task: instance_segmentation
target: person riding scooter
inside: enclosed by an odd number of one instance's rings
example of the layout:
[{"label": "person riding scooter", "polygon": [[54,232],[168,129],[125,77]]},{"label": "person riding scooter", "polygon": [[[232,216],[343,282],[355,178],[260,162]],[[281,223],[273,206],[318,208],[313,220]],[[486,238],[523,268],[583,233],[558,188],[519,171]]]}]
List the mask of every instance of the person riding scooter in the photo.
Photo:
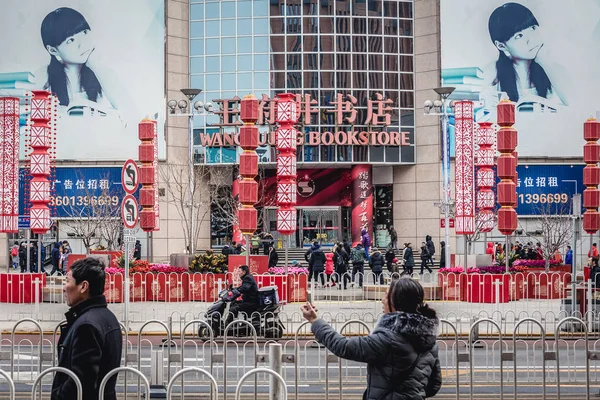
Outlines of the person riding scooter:
[{"label": "person riding scooter", "polygon": [[234,288],[233,292],[242,295],[242,302],[235,302],[231,305],[230,310],[231,315],[236,316],[240,313],[244,313],[246,317],[250,317],[252,313],[258,311],[260,307],[258,292],[258,286],[255,279],[251,273],[248,266],[244,265],[239,267],[240,272],[240,276],[242,279],[242,283],[240,287]]}]

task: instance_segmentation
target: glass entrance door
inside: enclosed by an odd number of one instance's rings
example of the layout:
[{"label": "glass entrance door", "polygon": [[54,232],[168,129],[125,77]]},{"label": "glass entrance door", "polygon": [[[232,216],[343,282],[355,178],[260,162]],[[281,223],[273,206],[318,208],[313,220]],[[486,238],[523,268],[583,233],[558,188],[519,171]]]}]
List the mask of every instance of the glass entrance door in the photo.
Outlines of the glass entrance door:
[{"label": "glass entrance door", "polygon": [[301,217],[300,222],[300,227],[302,234],[302,245],[306,247],[310,246],[314,241],[318,241],[321,245],[328,246],[332,246],[341,239],[339,207],[333,208],[305,208],[300,210]]}]

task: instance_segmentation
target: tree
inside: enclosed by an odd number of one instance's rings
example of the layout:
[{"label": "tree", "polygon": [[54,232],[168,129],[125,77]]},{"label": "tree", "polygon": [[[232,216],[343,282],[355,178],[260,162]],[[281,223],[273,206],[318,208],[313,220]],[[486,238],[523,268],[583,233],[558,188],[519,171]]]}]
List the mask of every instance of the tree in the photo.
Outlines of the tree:
[{"label": "tree", "polygon": [[118,194],[116,189],[110,190],[110,187],[103,187],[100,192],[85,186],[82,196],[71,196],[57,197],[53,199],[55,206],[62,207],[67,219],[63,222],[69,233],[81,238],[88,255],[92,246],[102,244],[110,250],[116,249],[123,232],[123,227],[120,212],[121,198]]},{"label": "tree", "polygon": [[481,238],[481,234],[485,232],[481,231],[485,227],[490,225],[494,226],[496,222],[495,222],[497,218],[495,214],[490,214],[494,221],[484,220],[481,213],[477,213],[475,217],[475,232],[472,234],[466,235],[467,241],[467,253],[472,255],[473,247],[473,243],[477,242]]},{"label": "tree", "polygon": [[[526,233],[531,237],[535,236],[542,246],[543,257],[545,261],[546,272],[549,272],[550,261],[557,250],[559,251],[567,246],[571,244],[572,234],[572,226],[570,204],[566,203],[546,202],[537,204],[534,209],[538,215],[539,221],[539,228],[534,234]],[[552,197],[548,195],[548,200]]]},{"label": "tree", "polygon": [[[197,240],[205,223],[210,223],[212,214],[218,212],[218,218],[224,218],[229,219],[229,224],[235,224],[237,202],[233,198],[227,188],[231,188],[232,167],[224,167],[201,165],[194,165],[194,182],[190,185],[188,165],[162,165],[160,171],[162,181],[167,191],[167,202],[175,207],[180,218],[186,247],[191,254],[195,249],[197,243],[192,243],[192,236]],[[190,192],[193,199],[194,208],[190,207]],[[192,235],[192,220],[194,224]]]}]

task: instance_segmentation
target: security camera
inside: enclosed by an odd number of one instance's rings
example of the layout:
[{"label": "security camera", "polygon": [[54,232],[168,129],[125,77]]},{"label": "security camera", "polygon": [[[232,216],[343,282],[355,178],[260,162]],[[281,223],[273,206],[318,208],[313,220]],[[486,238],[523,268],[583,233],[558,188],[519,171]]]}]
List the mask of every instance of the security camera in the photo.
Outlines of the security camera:
[{"label": "security camera", "polygon": [[441,111],[443,104],[441,100],[435,100],[433,103],[433,105],[435,109],[436,112],[441,112]]}]

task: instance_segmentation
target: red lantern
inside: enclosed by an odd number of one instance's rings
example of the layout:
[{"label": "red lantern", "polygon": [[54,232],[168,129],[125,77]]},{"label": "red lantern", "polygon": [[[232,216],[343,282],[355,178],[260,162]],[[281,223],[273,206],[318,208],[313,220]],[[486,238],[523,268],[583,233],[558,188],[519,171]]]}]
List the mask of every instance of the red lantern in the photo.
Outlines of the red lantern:
[{"label": "red lantern", "polygon": [[495,185],[495,178],[493,169],[495,152],[494,148],[496,141],[496,134],[491,122],[482,122],[476,130],[476,141],[479,147],[477,154],[477,159],[476,164],[479,168],[477,172],[477,207],[479,211],[477,215],[477,224],[480,232],[492,232],[494,225],[494,219],[495,195],[491,188]]},{"label": "red lantern", "polygon": [[515,103],[508,100],[501,100],[497,107],[498,125],[501,127],[497,135],[497,144],[498,150],[501,154],[497,161],[497,172],[498,176],[501,180],[497,187],[498,197],[498,203],[502,206],[498,212],[498,230],[505,235],[510,235],[517,229],[517,214],[514,208],[517,206],[516,185],[515,183],[517,160],[514,153],[518,143],[518,137],[517,132],[512,126],[515,122]]},{"label": "red lantern", "polygon": [[29,196],[31,205],[30,212],[30,225],[31,231],[35,234],[44,234],[49,230],[50,224],[50,209],[47,207],[50,200],[50,183],[49,181],[51,156],[49,150],[52,146],[51,140],[52,132],[51,122],[56,111],[57,103],[56,98],[46,91],[32,91],[30,120],[32,124],[30,134],[31,139],[29,145],[31,152],[29,155],[30,169],[31,176]]},{"label": "red lantern", "polygon": [[19,132],[20,103],[18,98],[8,97],[0,98],[0,186],[4,191],[0,198],[0,232],[18,232],[19,196],[19,141],[20,137]]},{"label": "red lantern", "polygon": [[240,147],[244,150],[240,157],[240,164],[239,171],[241,178],[238,182],[240,208],[238,211],[238,220],[239,230],[245,235],[251,235],[257,230],[257,224],[258,212],[254,206],[258,200],[258,184],[255,179],[258,174],[258,157],[255,151],[259,143],[259,133],[258,128],[255,124],[258,119],[259,113],[259,103],[254,95],[247,95],[240,101],[240,119],[245,123],[240,129]]},{"label": "red lantern", "polygon": [[289,235],[295,233],[297,225],[297,215],[295,207],[296,203],[297,180],[296,169],[296,154],[297,132],[294,126],[297,122],[298,118],[297,113],[297,105],[294,94],[285,93],[278,95],[276,120],[279,124],[276,134],[276,143],[278,152],[277,159],[277,203],[278,207],[277,216],[277,229],[280,234],[285,235]]},{"label": "red lantern", "polygon": [[597,142],[600,137],[600,123],[594,118],[590,118],[584,124],[584,138],[587,142],[584,146],[584,160],[587,164],[584,170],[584,184],[587,186],[583,193],[583,202],[586,210],[583,216],[583,228],[589,234],[594,234],[600,227],[600,214],[598,214],[598,208],[600,205],[600,192],[598,188],[600,181],[600,170],[597,165],[600,160],[600,146]]},{"label": "red lantern", "polygon": [[139,160],[141,164],[140,171],[140,182],[141,186],[139,200],[140,205],[142,209],[140,212],[140,226],[143,231],[148,232],[153,231],[158,229],[158,193],[157,160],[157,144],[156,140],[157,134],[157,122],[149,119],[143,119],[138,126],[138,136],[141,142],[138,149]]}]

